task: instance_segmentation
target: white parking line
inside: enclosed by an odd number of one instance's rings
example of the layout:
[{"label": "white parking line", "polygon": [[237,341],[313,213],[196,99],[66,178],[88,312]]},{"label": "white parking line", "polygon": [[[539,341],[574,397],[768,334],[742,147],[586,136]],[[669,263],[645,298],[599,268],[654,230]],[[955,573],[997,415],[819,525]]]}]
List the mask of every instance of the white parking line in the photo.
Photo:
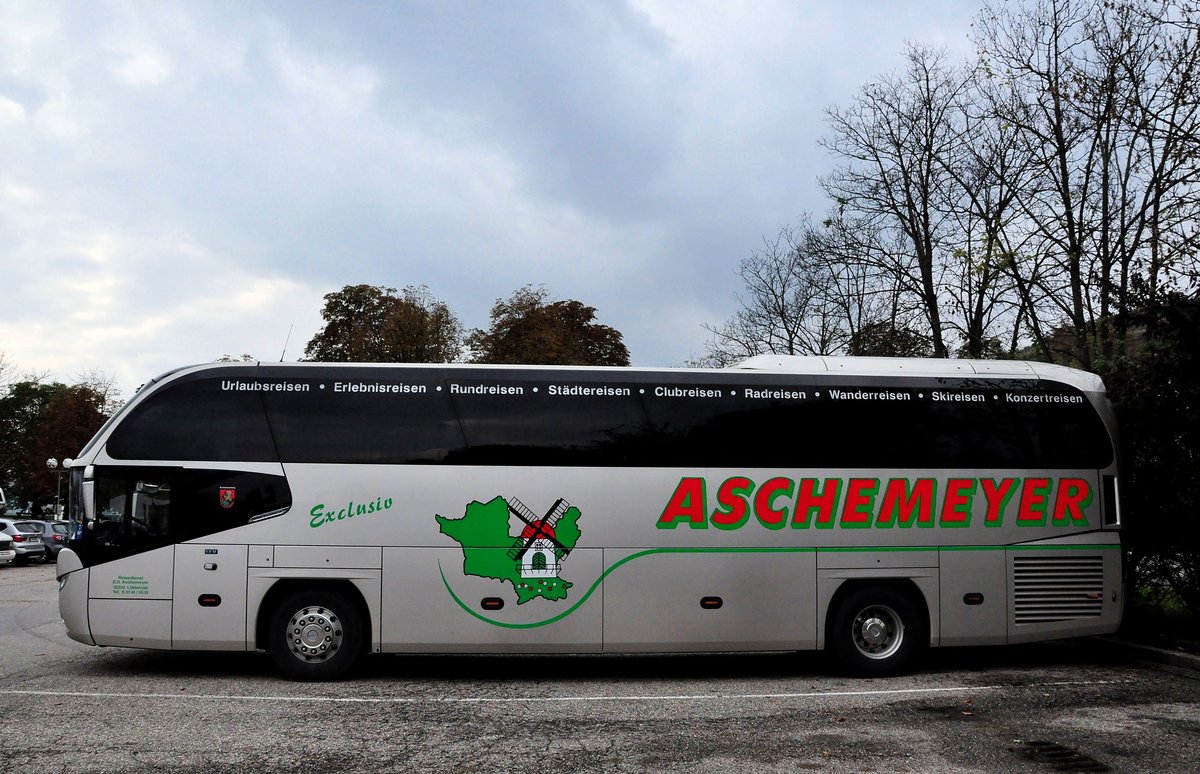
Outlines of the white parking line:
[{"label": "white parking line", "polygon": [[723,694],[643,695],[580,696],[549,697],[545,695],[522,697],[369,697],[291,696],[266,696],[215,694],[96,692],[76,691],[0,690],[0,695],[19,696],[115,699],[157,699],[203,701],[223,700],[228,701],[330,703],[365,704],[507,704],[561,702],[651,702],[674,701],[723,701],[857,697],[879,697],[988,691],[1113,685],[1138,682],[1134,680],[1100,680],[1096,681],[1064,681],[1024,684],[988,685],[853,691],[824,691],[789,693]]}]

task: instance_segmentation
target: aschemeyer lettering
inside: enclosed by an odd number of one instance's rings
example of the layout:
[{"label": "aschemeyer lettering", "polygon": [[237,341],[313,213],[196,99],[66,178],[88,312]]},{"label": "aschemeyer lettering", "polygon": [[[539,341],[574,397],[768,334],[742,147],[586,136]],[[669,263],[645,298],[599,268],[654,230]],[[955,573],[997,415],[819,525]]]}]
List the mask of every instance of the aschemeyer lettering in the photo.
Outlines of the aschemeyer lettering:
[{"label": "aschemeyer lettering", "polygon": [[1093,501],[1092,487],[1088,479],[1067,477],[985,478],[890,478],[771,478],[759,484],[745,476],[732,476],[717,485],[710,504],[708,480],[701,477],[683,477],[671,495],[656,525],[659,529],[674,529],[682,524],[694,529],[739,529],[753,520],[766,529],[797,528],[963,528],[970,527],[974,516],[986,527],[1000,527],[1009,519],[1018,526],[1086,527],[1089,523],[1087,512]]}]

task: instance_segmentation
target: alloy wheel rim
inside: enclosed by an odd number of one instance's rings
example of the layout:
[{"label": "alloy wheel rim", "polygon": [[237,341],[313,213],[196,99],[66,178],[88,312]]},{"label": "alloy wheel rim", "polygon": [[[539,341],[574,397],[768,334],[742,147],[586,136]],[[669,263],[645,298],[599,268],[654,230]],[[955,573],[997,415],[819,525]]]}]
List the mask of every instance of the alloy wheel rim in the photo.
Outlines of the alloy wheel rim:
[{"label": "alloy wheel rim", "polygon": [[868,658],[875,660],[882,660],[892,657],[900,648],[904,640],[905,628],[902,620],[895,610],[885,605],[871,605],[861,610],[856,616],[852,624],[852,635],[854,644],[859,653]]},{"label": "alloy wheel rim", "polygon": [[320,606],[307,606],[294,613],[288,622],[286,635],[289,648],[296,658],[306,663],[318,663],[326,661],[333,657],[343,644],[344,634],[340,618],[330,609]]}]

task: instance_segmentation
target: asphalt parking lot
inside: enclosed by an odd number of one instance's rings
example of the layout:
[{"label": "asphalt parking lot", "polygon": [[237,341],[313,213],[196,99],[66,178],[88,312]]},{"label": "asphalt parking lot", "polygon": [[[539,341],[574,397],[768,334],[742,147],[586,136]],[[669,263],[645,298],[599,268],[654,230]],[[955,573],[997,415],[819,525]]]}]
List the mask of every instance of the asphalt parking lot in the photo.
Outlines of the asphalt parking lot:
[{"label": "asphalt parking lot", "polygon": [[1178,772],[1200,769],[1200,672],[1143,663],[1087,640],[1011,648],[935,650],[916,674],[892,679],[844,679],[821,654],[618,657],[371,657],[351,680],[333,684],[299,684],[279,679],[267,655],[168,653],[88,647],[68,640],[57,614],[54,566],[0,567],[0,768],[11,772],[222,771],[350,771],[561,772],[573,771],[766,772],[1010,772],[1101,771]]}]

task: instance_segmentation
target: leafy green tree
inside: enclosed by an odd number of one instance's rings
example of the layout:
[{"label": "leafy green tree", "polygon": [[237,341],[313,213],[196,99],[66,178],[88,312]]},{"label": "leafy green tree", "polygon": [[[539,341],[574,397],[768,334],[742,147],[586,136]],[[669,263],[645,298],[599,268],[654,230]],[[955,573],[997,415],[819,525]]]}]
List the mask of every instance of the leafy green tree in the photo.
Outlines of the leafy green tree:
[{"label": "leafy green tree", "polygon": [[545,288],[528,285],[515,291],[509,299],[498,299],[491,311],[491,326],[487,331],[476,329],[468,336],[467,345],[473,354],[471,361],[476,363],[506,364],[592,365],[629,366],[629,355],[621,333],[612,327],[595,322],[595,308],[576,300],[549,301]]},{"label": "leafy green tree", "polygon": [[361,284],[344,286],[340,291],[327,294],[322,312],[326,325],[306,344],[304,360],[331,362],[411,362],[430,363],[453,362],[461,353],[462,325],[446,304],[433,297],[426,286],[407,286],[397,296],[394,288]]},{"label": "leafy green tree", "polygon": [[111,381],[94,376],[91,381],[69,386],[62,383],[28,379],[11,384],[0,397],[0,481],[5,484],[6,495],[12,503],[34,502],[35,507],[52,502],[58,490],[54,475],[47,468],[46,461],[52,457],[60,461],[75,456],[99,429],[114,410]]}]

